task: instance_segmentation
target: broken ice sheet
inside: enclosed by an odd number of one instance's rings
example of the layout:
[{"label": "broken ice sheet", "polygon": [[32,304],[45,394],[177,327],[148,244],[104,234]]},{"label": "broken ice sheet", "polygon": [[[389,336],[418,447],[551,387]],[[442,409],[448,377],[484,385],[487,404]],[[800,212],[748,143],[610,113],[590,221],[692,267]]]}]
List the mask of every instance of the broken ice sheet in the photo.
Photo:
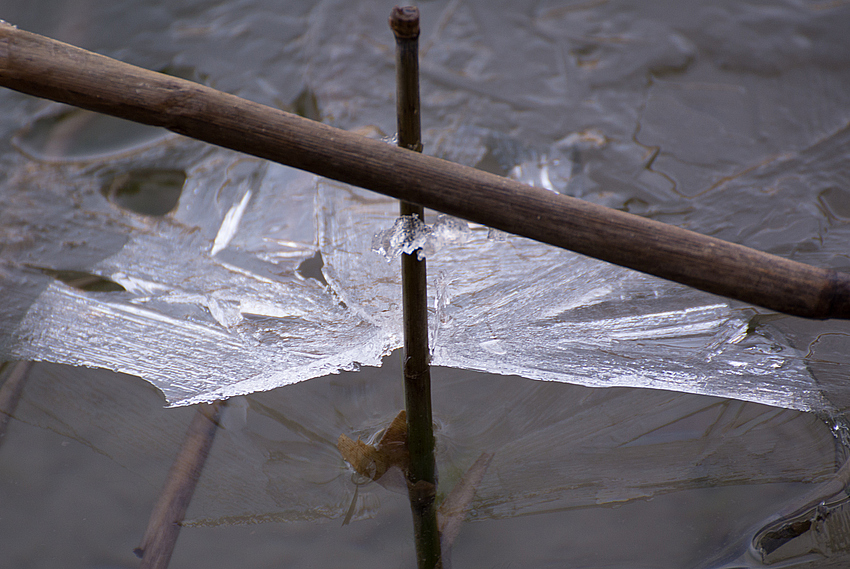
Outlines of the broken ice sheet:
[{"label": "broken ice sheet", "polygon": [[[315,178],[294,170],[178,138],[172,137],[144,151],[102,162],[50,165],[22,161],[4,186],[2,278],[0,290],[7,301],[0,310],[0,349],[5,358],[42,360],[110,369],[143,377],[161,389],[171,404],[186,404],[259,391],[365,364],[377,365],[387,349],[384,333],[345,309],[319,281],[299,274],[300,263],[316,254]],[[114,176],[154,166],[186,171],[187,177],[176,209],[166,216],[153,217],[123,210],[106,199],[101,190]],[[117,283],[124,292],[96,293],[81,290],[49,276],[59,270],[78,270]]]},{"label": "broken ice sheet", "polygon": [[[9,205],[2,211],[4,242],[2,292],[10,301],[2,309],[0,348],[5,357],[100,367],[140,376],[158,386],[174,406],[266,390],[362,365],[379,365],[381,357],[402,344],[399,269],[372,251],[373,238],[397,223],[397,204],[389,198],[173,136],[140,152],[102,162],[45,166],[21,160],[3,189]],[[429,256],[431,344],[434,364],[592,386],[636,386],[724,396],[802,410],[830,410],[798,353],[768,333],[748,327],[749,312],[716,297],[521,238],[491,239],[487,228],[443,216],[436,224],[429,217],[422,244]],[[175,210],[160,218],[124,211],[104,197],[102,187],[124,172],[153,167],[186,171],[186,182]],[[98,293],[77,289],[49,276],[60,269],[81,271],[115,282],[123,292]],[[299,273],[299,266],[320,250],[328,287]]]},{"label": "broken ice sheet", "polygon": [[[314,210],[315,178],[168,135],[166,140],[134,134],[107,160],[102,149],[68,148],[85,121],[66,121],[67,130],[51,131],[62,144],[29,144],[33,157],[58,152],[71,159],[45,164],[5,153],[0,207],[0,295],[0,355],[107,367],[139,375],[158,385],[175,405],[263,389],[361,363],[377,363],[380,354],[400,344],[397,270],[369,251],[372,236],[393,226],[395,205],[367,192],[339,189],[346,201],[321,200]],[[832,12],[791,7],[739,18],[737,5],[677,13],[682,23],[661,22],[656,14],[608,3],[566,9],[544,3],[506,18],[466,3],[451,2],[441,10],[440,24],[423,37],[423,69],[426,136],[438,131],[455,153],[449,159],[542,180],[552,189],[623,208],[638,201],[645,213],[736,240],[741,227],[765,227],[750,190],[729,201],[717,191],[720,228],[697,202],[670,202],[680,191],[703,191],[707,184],[671,184],[665,142],[672,140],[687,179],[694,180],[694,155],[705,159],[704,170],[721,177],[759,163],[766,156],[806,147],[846,121],[844,75],[834,61]],[[430,255],[432,343],[435,363],[595,385],[646,385],[747,398],[798,408],[826,408],[800,356],[766,326],[750,331],[747,314],[726,301],[515,238],[488,241],[482,228],[470,226],[470,241]],[[266,84],[296,85],[307,76],[326,114],[343,126],[393,123],[384,103],[393,89],[391,37],[377,50],[371,41],[384,18],[333,19],[320,10],[288,28],[299,39],[305,29],[322,29],[343,44],[310,41],[307,59],[286,57],[267,67],[280,75]],[[160,220],[120,212],[97,193],[112,179],[148,168],[185,171],[188,179],[176,210]],[[740,120],[740,104],[717,109],[716,86],[729,84],[722,98],[754,105],[769,136],[754,136],[744,164],[723,145],[706,147],[704,131],[681,128],[683,119],[704,115],[703,107],[724,113],[703,122],[746,133],[757,123]],[[203,62],[218,83],[270,103],[270,95],[259,93],[256,70],[210,58],[201,40],[178,46],[179,60]],[[834,218],[817,236],[834,245],[836,257],[845,232],[840,185],[818,185],[819,202]],[[791,50],[788,80],[765,68],[752,75],[705,72],[716,53],[725,62],[762,65]],[[49,276],[58,270],[73,270],[112,280],[126,290],[107,294],[78,290]],[[297,268],[321,246],[333,295],[313,279],[301,279]],[[533,162],[513,155],[515,145],[559,141],[559,147]],[[814,28],[814,51],[788,39],[788,20]],[[812,247],[811,228],[818,218],[804,215],[793,241]],[[4,129],[23,120],[14,99],[5,96]],[[245,42],[230,41],[228,55],[246,56]],[[741,30],[765,37],[753,52]],[[206,19],[199,28],[192,16],[174,29],[208,29]],[[355,197],[363,205],[361,217],[349,213]],[[846,155],[838,146],[826,166]],[[805,166],[812,152],[799,152],[799,165]],[[779,15],[781,26],[760,25]],[[144,54],[150,34],[135,46]],[[813,100],[811,84],[825,86]],[[799,211],[791,198],[788,214]]]},{"label": "broken ice sheet", "polygon": [[[802,410],[831,409],[803,364],[802,354],[784,345],[780,338],[754,332],[748,325],[750,311],[734,308],[724,299],[512,235],[504,241],[489,239],[486,227],[468,224],[462,240],[446,243],[428,259],[432,364],[600,387],[624,386],[647,387],[729,397]],[[327,181],[319,181],[319,242],[325,262],[325,277],[348,308],[393,337],[397,347],[401,336],[400,280],[397,267],[384,261],[366,236],[383,235],[396,223],[397,203],[373,193]]]}]

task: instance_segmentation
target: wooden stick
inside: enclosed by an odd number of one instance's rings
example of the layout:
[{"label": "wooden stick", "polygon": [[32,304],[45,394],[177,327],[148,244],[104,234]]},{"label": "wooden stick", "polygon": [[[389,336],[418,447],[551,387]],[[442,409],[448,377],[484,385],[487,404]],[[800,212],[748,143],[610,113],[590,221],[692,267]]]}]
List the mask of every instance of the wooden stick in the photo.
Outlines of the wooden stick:
[{"label": "wooden stick", "polygon": [[[432,569],[441,563],[441,550],[435,501],[436,481],[435,445],[431,403],[427,302],[426,261],[418,258],[418,250],[401,256],[401,264],[404,344],[402,362],[408,434],[409,464],[408,479],[411,490],[410,501],[414,524],[414,535],[419,569]],[[419,12],[416,7],[395,7],[391,12],[389,23],[396,40],[396,67],[398,146],[417,152],[422,150],[421,138],[418,59]],[[424,207],[403,200],[400,204],[400,215],[417,217],[424,222]],[[421,490],[430,489],[429,495]]]},{"label": "wooden stick", "polygon": [[212,446],[224,401],[200,405],[188,429],[182,446],[168,474],[158,500],[152,512],[145,534],[139,547],[133,551],[142,559],[139,569],[166,569],[169,564],[185,515],[209,452]]},{"label": "wooden stick", "polygon": [[850,274],[809,266],[648,219],[593,204],[376,141],[186,81],[142,69],[4,24],[0,24],[0,86],[147,124],[161,126],[181,134],[321,175],[495,228],[711,292],[783,312],[813,318],[850,318]]}]

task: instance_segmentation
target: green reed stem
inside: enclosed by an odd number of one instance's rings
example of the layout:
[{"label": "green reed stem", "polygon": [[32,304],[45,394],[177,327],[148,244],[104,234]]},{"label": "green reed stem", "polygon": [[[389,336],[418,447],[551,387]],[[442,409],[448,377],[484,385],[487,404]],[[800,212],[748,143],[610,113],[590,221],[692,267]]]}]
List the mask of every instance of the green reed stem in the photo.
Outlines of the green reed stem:
[{"label": "green reed stem", "polygon": [[[429,569],[441,566],[440,538],[435,504],[436,484],[435,446],[432,418],[430,380],[426,282],[426,261],[418,259],[418,250],[410,254],[403,254],[401,259],[403,298],[404,340],[403,365],[410,459],[409,478],[409,494],[414,523],[414,533],[419,569]],[[421,153],[418,47],[419,27],[419,13],[416,7],[395,7],[390,15],[390,25],[396,40],[397,104],[398,146]],[[400,215],[413,215],[424,221],[424,207],[402,201],[400,207]]]}]

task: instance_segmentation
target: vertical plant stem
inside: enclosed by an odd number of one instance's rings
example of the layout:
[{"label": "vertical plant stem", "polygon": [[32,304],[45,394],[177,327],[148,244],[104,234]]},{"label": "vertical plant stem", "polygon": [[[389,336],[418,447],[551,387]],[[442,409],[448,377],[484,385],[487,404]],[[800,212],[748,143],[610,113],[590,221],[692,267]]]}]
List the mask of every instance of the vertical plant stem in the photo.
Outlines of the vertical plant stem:
[{"label": "vertical plant stem", "polygon": [[[435,503],[436,485],[435,447],[431,406],[426,281],[426,260],[418,260],[418,250],[410,254],[403,254],[401,261],[402,272],[404,335],[403,366],[410,460],[409,475],[409,494],[414,523],[414,533],[419,569],[431,569],[441,565],[440,541]],[[394,7],[389,20],[396,42],[398,146],[421,153],[418,48],[419,26],[419,10],[414,7]],[[424,207],[402,201],[399,214],[416,216],[424,222]]]},{"label": "vertical plant stem", "polygon": [[142,543],[134,552],[143,559],[139,569],[167,569],[180,531],[181,525],[214,440],[224,402],[219,402],[200,405],[188,429],[182,446],[169,472],[162,490],[152,513]]}]

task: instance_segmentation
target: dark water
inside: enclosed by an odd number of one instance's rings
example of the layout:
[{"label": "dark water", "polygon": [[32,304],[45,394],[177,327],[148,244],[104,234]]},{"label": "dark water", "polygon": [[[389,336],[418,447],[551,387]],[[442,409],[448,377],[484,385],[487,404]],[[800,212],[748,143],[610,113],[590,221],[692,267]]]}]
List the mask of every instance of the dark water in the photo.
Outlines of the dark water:
[{"label": "dark water", "polygon": [[[850,119],[850,46],[846,33],[850,12],[841,2],[717,2],[491,2],[423,1],[422,67],[423,123],[426,151],[507,174],[553,186],[557,190],[816,265],[846,270],[850,190],[846,160]],[[832,474],[847,455],[826,422],[812,415],[723,399],[645,390],[598,389],[439,369],[435,374],[435,415],[439,430],[442,493],[482,451],[496,456],[453,551],[454,567],[718,567],[739,557],[762,522]],[[370,436],[402,407],[396,359],[382,369],[322,378],[233,401],[188,516],[196,524],[183,530],[171,566],[242,567],[414,566],[410,516],[405,496],[376,484],[359,491],[356,521],[340,526],[355,493],[350,473],[333,447],[338,434]],[[7,2],[0,6],[0,17],[24,28],[149,68],[174,71],[262,103],[310,113],[335,126],[394,132],[392,38],[385,21],[394,2],[115,2]],[[7,567],[131,567],[151,508],[193,410],[163,409],[163,397],[139,378],[38,363],[0,449],[0,551]],[[66,146],[41,144],[36,136],[12,146],[12,135],[50,109],[44,103],[0,92],[1,163],[19,168],[23,156],[71,161],[157,142],[148,131],[81,142],[70,128]],[[795,348],[840,413],[846,408],[847,325],[779,317],[770,323]],[[839,567],[846,562],[846,549],[789,561],[798,567]],[[32,179],[62,183],[51,166]]]},{"label": "dark water", "polygon": [[[636,561],[651,567],[695,566],[731,545],[736,553],[755,526],[809,486],[798,482],[826,478],[841,456],[826,425],[811,415],[722,399],[647,390],[590,388],[436,369],[434,399],[443,492],[482,451],[496,454],[469,516],[453,549],[454,566],[539,566],[630,567]],[[381,369],[319,379],[231,402],[188,515],[191,525],[182,531],[172,566],[337,566],[414,566],[411,521],[406,496],[396,488],[371,485],[360,488],[354,523],[343,527],[340,520],[355,496],[352,475],[336,452],[335,439],[340,433],[363,436],[402,405],[395,357]],[[162,409],[162,398],[142,380],[101,371],[37,364],[3,444],[2,483],[4,552],[16,567],[94,567],[104,564],[135,567],[132,549],[138,545],[152,504],[193,412],[192,408]]]}]

